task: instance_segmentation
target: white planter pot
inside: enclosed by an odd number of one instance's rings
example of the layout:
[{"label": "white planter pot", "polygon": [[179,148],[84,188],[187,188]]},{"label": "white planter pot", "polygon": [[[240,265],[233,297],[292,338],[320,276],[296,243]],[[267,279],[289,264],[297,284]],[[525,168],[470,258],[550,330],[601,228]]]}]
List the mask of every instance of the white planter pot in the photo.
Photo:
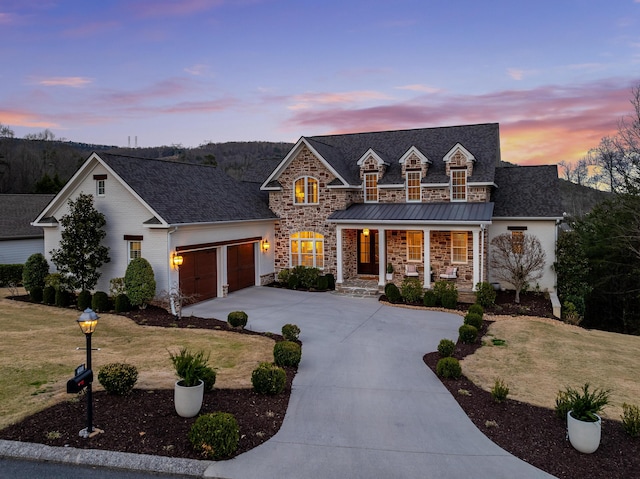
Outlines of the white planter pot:
[{"label": "white planter pot", "polygon": [[178,383],[182,382],[178,380],[175,384],[174,397],[175,408],[178,415],[187,418],[196,416],[202,407],[204,392],[204,383],[201,379],[199,385],[190,387],[183,386]]},{"label": "white planter pot", "polygon": [[598,421],[594,422],[587,422],[578,420],[572,417],[569,411],[567,415],[567,424],[569,440],[574,448],[580,452],[589,454],[595,452],[599,446],[601,437],[601,419],[598,415]]},{"label": "white planter pot", "polygon": [[393,273],[386,273],[386,280],[388,281],[392,281],[393,279]]}]

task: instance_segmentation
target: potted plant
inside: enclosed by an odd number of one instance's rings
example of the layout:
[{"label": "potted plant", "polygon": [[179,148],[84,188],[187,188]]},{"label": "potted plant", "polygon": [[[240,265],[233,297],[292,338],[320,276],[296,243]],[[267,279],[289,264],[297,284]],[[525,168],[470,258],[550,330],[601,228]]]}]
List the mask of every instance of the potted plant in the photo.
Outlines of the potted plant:
[{"label": "potted plant", "polygon": [[564,393],[569,410],[567,414],[567,429],[569,440],[574,448],[583,453],[592,453],[596,451],[599,446],[601,435],[601,417],[597,414],[608,404],[610,391],[597,388],[590,391],[590,386],[587,382],[580,391],[568,387]]},{"label": "potted plant", "polygon": [[208,368],[208,362],[209,356],[205,355],[204,351],[191,351],[187,348],[182,348],[176,355],[170,353],[170,357],[175,369],[176,374],[180,379],[175,383],[174,400],[176,411],[181,417],[193,417],[197,415],[201,408],[204,394],[204,382],[201,376],[203,371]]},{"label": "potted plant", "polygon": [[387,264],[386,273],[386,280],[389,281],[393,280],[393,275],[394,269],[392,264],[390,263]]}]

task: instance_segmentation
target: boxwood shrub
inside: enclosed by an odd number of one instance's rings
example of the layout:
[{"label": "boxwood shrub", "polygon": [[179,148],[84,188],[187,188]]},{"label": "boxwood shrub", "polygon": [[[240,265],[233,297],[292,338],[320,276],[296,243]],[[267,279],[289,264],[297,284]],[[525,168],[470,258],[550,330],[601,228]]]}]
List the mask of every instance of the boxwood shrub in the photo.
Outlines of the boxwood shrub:
[{"label": "boxwood shrub", "polygon": [[248,319],[248,314],[243,311],[233,311],[228,314],[227,322],[230,326],[234,328],[238,328],[242,329],[246,326]]},{"label": "boxwood shrub", "polygon": [[293,324],[285,324],[282,328],[281,332],[283,337],[287,341],[297,341],[300,333],[300,329],[297,325]]},{"label": "boxwood shrub", "polygon": [[284,389],[286,385],[286,372],[280,367],[272,363],[264,362],[259,364],[259,366],[253,370],[251,378],[253,388],[257,393],[267,395],[273,395],[280,394]]},{"label": "boxwood shrub", "polygon": [[195,450],[207,458],[217,460],[228,457],[236,451],[240,438],[238,422],[232,414],[223,412],[214,412],[198,417],[189,431],[188,438]]},{"label": "boxwood shrub", "polygon": [[91,304],[92,309],[97,312],[105,312],[110,310],[109,298],[106,292],[101,291],[97,291],[94,295]]},{"label": "boxwood shrub", "polygon": [[437,304],[437,298],[435,292],[432,290],[428,290],[424,292],[423,300],[423,304],[428,307],[435,307]]},{"label": "boxwood shrub", "polygon": [[92,306],[92,296],[90,291],[84,290],[78,294],[77,299],[77,308],[82,311]]},{"label": "boxwood shrub", "polygon": [[114,304],[114,308],[116,313],[126,312],[130,311],[131,307],[130,301],[127,295],[123,293],[121,293],[116,296]]},{"label": "boxwood shrub", "polygon": [[462,373],[461,367],[458,360],[452,357],[444,357],[439,360],[436,366],[436,371],[437,375],[443,378],[448,378],[457,379],[461,377]]},{"label": "boxwood shrub", "polygon": [[275,364],[282,367],[286,366],[291,367],[297,367],[301,358],[301,346],[297,343],[290,341],[280,341],[275,344],[273,350],[274,360]]},{"label": "boxwood shrub", "polygon": [[468,312],[464,317],[464,324],[472,325],[473,326],[479,331],[482,327],[483,321],[481,316],[476,313]]},{"label": "boxwood shrub", "polygon": [[387,283],[385,286],[385,295],[388,301],[392,303],[400,303],[402,299],[402,296],[398,287],[393,283]]},{"label": "boxwood shrub", "polygon": [[43,296],[42,300],[44,304],[51,305],[55,303],[56,289],[52,286],[46,286],[43,290]]},{"label": "boxwood shrub", "polygon": [[423,290],[421,282],[415,278],[408,277],[404,279],[401,285],[400,289],[402,297],[405,301],[405,302],[410,304],[417,303],[422,299],[423,295]]},{"label": "boxwood shrub", "polygon": [[455,350],[455,344],[452,340],[444,338],[446,339],[441,339],[438,345],[437,349],[439,354],[441,358],[448,357],[452,356]]},{"label": "boxwood shrub", "polygon": [[478,332],[477,328],[469,324],[463,324],[459,329],[459,339],[462,343],[471,344],[477,340]]},{"label": "boxwood shrub", "polygon": [[127,363],[117,363],[112,363],[106,364],[99,369],[98,376],[98,380],[108,394],[119,395],[128,395],[134,387],[138,378],[138,372],[136,367]]},{"label": "boxwood shrub", "polygon": [[30,300],[33,302],[37,303],[41,303],[43,300],[43,288],[38,286],[33,286],[29,292]]}]

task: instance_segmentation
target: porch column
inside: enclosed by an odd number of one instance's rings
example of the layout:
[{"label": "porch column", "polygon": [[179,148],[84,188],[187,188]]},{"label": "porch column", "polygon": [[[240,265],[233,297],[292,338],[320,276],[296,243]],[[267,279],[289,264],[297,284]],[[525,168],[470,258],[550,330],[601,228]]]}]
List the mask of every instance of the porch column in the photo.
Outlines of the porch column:
[{"label": "porch column", "polygon": [[473,280],[472,291],[476,291],[476,286],[480,281],[480,260],[481,256],[480,247],[480,237],[478,229],[472,229],[473,251]]},{"label": "porch column", "polygon": [[430,229],[428,228],[423,229],[424,253],[424,278],[423,287],[428,290],[431,286],[431,282],[430,275],[431,277],[430,258]]},{"label": "porch column", "polygon": [[228,245],[222,245],[217,251],[221,254],[217,255],[217,266],[216,264],[217,272],[217,276],[219,279],[217,286],[218,291],[217,292],[217,297],[226,297],[228,293],[228,280],[227,273],[228,251]]},{"label": "porch column", "polygon": [[378,286],[384,287],[386,283],[386,230],[383,228],[378,228],[378,247],[379,277],[379,281]]},{"label": "porch column", "polygon": [[342,261],[343,263],[342,254],[342,226],[338,225],[336,227],[336,283],[340,284],[343,283],[343,266]]}]

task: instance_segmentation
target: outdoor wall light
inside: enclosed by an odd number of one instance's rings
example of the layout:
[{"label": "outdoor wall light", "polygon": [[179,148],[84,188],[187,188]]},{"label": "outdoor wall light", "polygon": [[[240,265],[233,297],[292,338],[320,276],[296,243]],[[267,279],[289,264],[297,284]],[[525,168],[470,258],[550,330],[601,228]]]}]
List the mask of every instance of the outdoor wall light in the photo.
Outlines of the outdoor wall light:
[{"label": "outdoor wall light", "polygon": [[177,268],[179,268],[183,263],[183,256],[177,254],[173,256],[172,261],[173,265]]},{"label": "outdoor wall light", "polygon": [[370,229],[367,228],[363,229],[363,235],[365,236],[369,236],[370,231],[368,230]]},{"label": "outdoor wall light", "polygon": [[269,240],[264,239],[263,241],[262,239],[261,246],[262,252],[265,253],[269,250],[270,246],[270,243],[267,241]]}]

